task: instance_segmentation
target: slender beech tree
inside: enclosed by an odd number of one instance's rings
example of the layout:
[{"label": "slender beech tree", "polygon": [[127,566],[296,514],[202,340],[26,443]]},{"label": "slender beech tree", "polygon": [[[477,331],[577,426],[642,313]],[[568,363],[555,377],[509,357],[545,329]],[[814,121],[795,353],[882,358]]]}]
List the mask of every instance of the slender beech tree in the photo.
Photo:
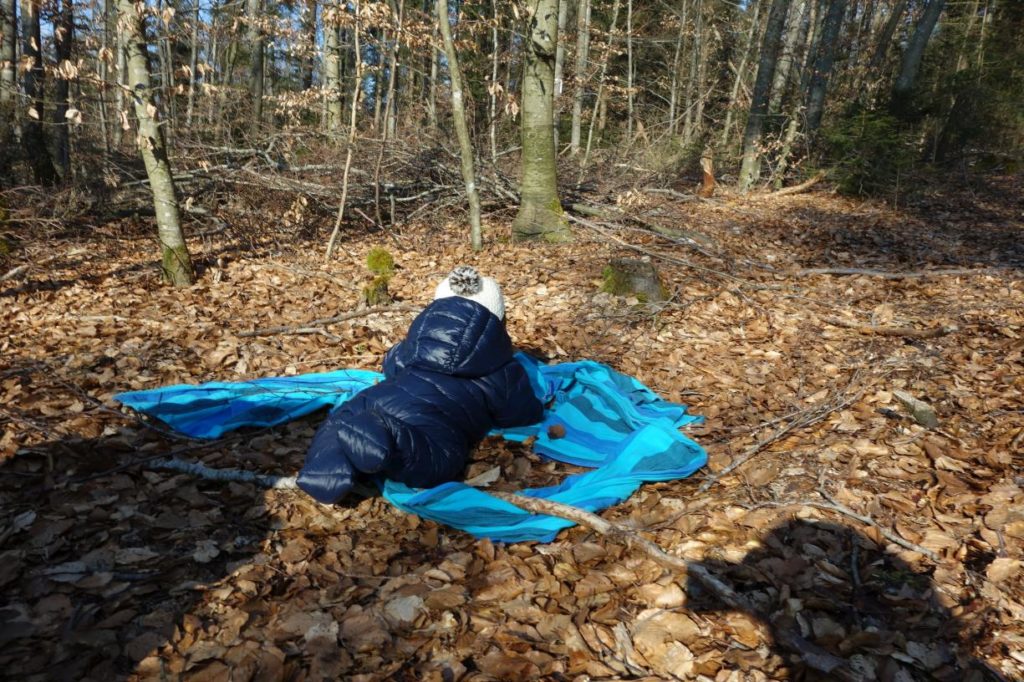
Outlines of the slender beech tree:
[{"label": "slender beech tree", "polygon": [[563,0],[559,3],[558,22],[558,33],[559,39],[556,51],[554,70],[554,120],[553,131],[555,148],[557,155],[559,146],[559,130],[561,118],[561,96],[564,90],[565,41],[561,40],[565,34],[568,17],[569,0]]},{"label": "slender beech tree", "polygon": [[122,38],[119,42],[127,52],[127,75],[137,123],[137,144],[145,166],[154,203],[159,240],[162,252],[161,265],[164,280],[176,286],[186,286],[194,281],[193,268],[181,226],[178,204],[163,129],[152,89],[145,31],[144,6],[129,0],[119,0],[118,32]]},{"label": "slender beech tree", "polygon": [[[726,148],[729,142],[734,114],[738,106],[738,97],[746,72],[746,67],[752,53],[759,25],[759,15],[763,0],[753,0],[752,10],[748,7],[748,12],[753,11],[740,62],[735,72],[720,143],[722,148]],[[676,53],[676,62],[678,65],[679,45],[677,42]]]},{"label": "slender beech tree", "polygon": [[323,82],[325,106],[324,117],[326,130],[330,133],[335,133],[341,128],[342,120],[342,98],[340,78],[341,72],[340,36],[339,36],[342,7],[338,4],[324,5],[323,15],[324,47],[323,63],[324,71]]},{"label": "slender beech tree", "polygon": [[527,0],[527,25],[525,33],[521,125],[522,144],[521,159],[522,167],[520,208],[512,226],[514,237],[521,240],[540,238],[553,242],[568,241],[572,237],[558,197],[556,162],[553,134],[554,64],[558,38],[557,31],[558,0]]},{"label": "slender beech tree", "polygon": [[916,27],[910,42],[902,56],[900,70],[892,91],[892,110],[899,115],[906,115],[909,109],[908,104],[920,67],[925,49],[941,13],[944,8],[946,0],[929,0],[923,14]]},{"label": "slender beech tree", "polygon": [[592,111],[588,128],[588,134],[580,169],[580,182],[582,182],[583,174],[588,163],[593,141],[595,126],[601,106],[604,101],[604,93],[610,57],[614,50],[615,33],[621,3],[620,0],[614,0],[608,36],[608,43],[604,52],[602,59],[595,105]]},{"label": "slender beech tree", "polygon": [[201,20],[200,15],[200,0],[192,0],[193,5],[189,70],[189,80],[187,96],[186,125],[190,127],[192,125],[198,75],[198,57],[200,49],[199,42]]},{"label": "slender beech tree", "polygon": [[[0,44],[0,104],[9,104],[14,102],[16,91],[16,67],[15,69],[17,30],[17,0],[0,0]],[[10,112],[0,113],[6,120],[10,116]]]},{"label": "slender beech tree", "polygon": [[770,91],[778,55],[781,36],[791,0],[773,0],[769,13],[759,61],[757,74],[752,95],[750,111],[744,133],[742,162],[739,177],[739,188],[742,193],[746,191],[759,179],[761,160],[759,147],[764,120],[768,110]]},{"label": "slender beech tree", "polygon": [[796,0],[796,4],[789,14],[785,38],[779,58],[770,97],[768,111],[772,114],[779,112],[788,84],[796,53],[799,48],[802,28],[806,26],[809,13],[811,0]]},{"label": "slender beech tree", "polygon": [[831,0],[823,23],[810,77],[810,83],[807,98],[805,135],[813,136],[819,128],[823,116],[826,91],[831,73],[840,31],[847,8],[847,0]]},{"label": "slender beech tree", "polygon": [[474,162],[474,153],[466,120],[464,101],[463,79],[458,56],[452,36],[448,6],[448,0],[436,0],[436,12],[449,73],[453,121],[460,148],[461,166],[469,207],[471,245],[474,250],[480,250],[482,246],[482,239],[479,196],[476,185]]},{"label": "slender beech tree", "polygon": [[246,11],[248,23],[248,36],[251,60],[250,65],[249,88],[251,93],[253,106],[250,132],[253,139],[258,139],[262,127],[265,68],[265,42],[262,24],[264,19],[263,14],[263,0],[246,0]]},{"label": "slender beech tree", "polygon": [[30,67],[21,75],[25,97],[28,102],[28,111],[24,121],[22,140],[26,152],[32,164],[36,182],[45,185],[52,185],[57,179],[57,174],[47,150],[46,141],[42,123],[45,117],[44,106],[44,72],[41,48],[41,37],[40,16],[41,0],[22,0],[21,5],[22,37],[22,55]]},{"label": "slender beech tree", "polygon": [[581,128],[586,77],[589,57],[589,46],[591,11],[591,0],[579,0],[577,7],[577,20],[576,24],[577,34],[574,75],[574,92],[571,125],[570,148],[571,153],[575,155],[579,152],[581,140]]},{"label": "slender beech tree", "polygon": [[687,23],[687,14],[688,4],[687,0],[683,0],[679,14],[679,27],[676,39],[674,55],[671,70],[671,76],[667,126],[669,136],[674,136],[678,118],[677,107],[681,69],[682,47],[684,40]]},{"label": "slender beech tree", "polygon": [[56,80],[54,113],[53,117],[54,129],[54,144],[56,161],[62,177],[68,179],[71,171],[69,123],[67,116],[70,92],[69,71],[74,68],[71,62],[74,33],[74,20],[71,0],[60,0],[58,14],[54,22],[54,45],[58,70]]},{"label": "slender beech tree", "polygon": [[890,9],[890,14],[881,32],[878,37],[873,55],[869,64],[869,69],[874,72],[878,70],[884,62],[889,50],[893,36],[899,23],[902,19],[907,5],[907,0],[897,0]]},{"label": "slender beech tree", "polygon": [[[301,11],[301,25],[303,38],[311,48],[317,45],[317,24],[318,0],[306,0]],[[301,86],[304,91],[310,90],[313,86],[314,72],[314,63],[313,54],[300,56],[301,62],[300,70],[301,76]]]}]

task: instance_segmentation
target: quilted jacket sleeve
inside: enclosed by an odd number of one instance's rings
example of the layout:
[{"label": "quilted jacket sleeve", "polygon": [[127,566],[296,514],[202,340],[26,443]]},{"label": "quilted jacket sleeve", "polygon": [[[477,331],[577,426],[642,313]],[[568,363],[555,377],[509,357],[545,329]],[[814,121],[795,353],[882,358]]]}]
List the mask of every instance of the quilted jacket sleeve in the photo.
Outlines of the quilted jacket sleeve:
[{"label": "quilted jacket sleeve", "polygon": [[511,361],[486,379],[490,389],[485,392],[489,411],[497,428],[507,428],[530,425],[541,421],[544,416],[544,407],[534,393],[525,370],[517,361]]},{"label": "quilted jacket sleeve", "polygon": [[387,379],[392,379],[405,368],[400,358],[400,349],[402,345],[401,341],[390,348],[385,355],[382,369],[384,374]]}]

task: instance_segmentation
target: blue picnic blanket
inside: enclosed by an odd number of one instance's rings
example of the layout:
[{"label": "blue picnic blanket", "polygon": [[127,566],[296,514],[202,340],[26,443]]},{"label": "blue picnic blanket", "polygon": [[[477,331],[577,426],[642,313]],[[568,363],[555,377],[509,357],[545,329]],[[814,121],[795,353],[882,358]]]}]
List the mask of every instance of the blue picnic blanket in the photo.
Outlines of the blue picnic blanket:
[{"label": "blue picnic blanket", "polygon": [[[568,476],[557,486],[521,490],[519,494],[548,499],[595,512],[625,500],[645,482],[673,480],[687,477],[707,462],[705,449],[678,430],[703,418],[687,414],[685,406],[665,401],[637,380],[598,362],[586,361],[546,365],[521,352],[515,358],[525,367],[535,393],[544,404],[552,403],[540,424],[494,432],[508,440],[521,442],[533,438],[533,449],[543,457],[593,469],[585,473]],[[118,394],[115,398],[126,406],[160,420],[177,431],[196,438],[215,438],[240,427],[266,427],[284,423],[326,407],[335,407],[384,377],[370,370],[340,370],[334,372],[236,382],[212,382],[196,386],[182,385]],[[402,510],[496,541],[552,541],[560,530],[575,524],[565,519],[530,513],[462,482],[452,482],[428,489],[413,489],[394,481],[380,480],[383,497]]]}]

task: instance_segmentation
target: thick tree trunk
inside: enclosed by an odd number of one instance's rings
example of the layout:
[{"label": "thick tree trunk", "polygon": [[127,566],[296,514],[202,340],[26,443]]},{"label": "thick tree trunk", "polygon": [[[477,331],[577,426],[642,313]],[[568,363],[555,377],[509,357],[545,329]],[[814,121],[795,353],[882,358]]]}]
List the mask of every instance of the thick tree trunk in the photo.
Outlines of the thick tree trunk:
[{"label": "thick tree trunk", "polygon": [[465,116],[462,74],[452,35],[448,7],[448,0],[436,0],[436,11],[449,71],[453,121],[460,148],[461,166],[469,207],[471,245],[474,250],[480,250],[482,246],[482,238],[480,212],[480,202],[475,180],[474,153]]},{"label": "thick tree trunk", "polygon": [[325,6],[323,13],[324,37],[324,54],[323,58],[324,72],[324,88],[325,106],[324,117],[326,130],[330,133],[335,133],[340,129],[342,121],[342,98],[340,76],[339,13],[344,10],[338,5]]},{"label": "thick tree trunk", "polygon": [[760,156],[759,147],[764,118],[767,114],[770,91],[776,65],[781,37],[791,0],[773,0],[765,31],[749,114],[743,140],[743,155],[739,179],[739,190],[744,193],[758,180],[760,173]]},{"label": "thick tree trunk", "polygon": [[119,0],[119,31],[122,37],[121,43],[127,51],[128,87],[133,94],[134,106],[138,128],[137,143],[146,168],[154,203],[159,239],[162,251],[162,271],[164,280],[176,286],[190,285],[194,278],[193,268],[181,228],[178,205],[162,127],[158,118],[159,113],[152,93],[143,15],[139,13],[139,7],[131,0]]},{"label": "thick tree trunk", "polygon": [[33,166],[36,182],[43,185],[52,185],[58,178],[47,148],[42,123],[44,119],[44,73],[42,56],[40,51],[41,41],[40,16],[41,0],[21,0],[22,38],[23,42],[22,55],[31,67],[24,72],[22,80],[25,97],[29,104],[28,114],[25,118],[22,139],[26,152]]},{"label": "thick tree trunk", "polygon": [[572,237],[558,197],[555,150],[552,128],[554,73],[554,61],[557,44],[557,26],[558,0],[528,0],[529,8],[522,89],[522,153],[521,201],[518,213],[513,223],[513,236],[520,240],[540,238],[550,241],[568,241]]},{"label": "thick tree trunk", "polygon": [[805,134],[812,137],[819,127],[822,119],[828,82],[831,75],[837,42],[847,7],[847,0],[831,0],[821,31],[817,52],[813,64],[807,101]]},{"label": "thick tree trunk", "polygon": [[906,113],[907,107],[920,67],[925,49],[941,13],[944,8],[946,0],[930,0],[916,28],[909,44],[902,57],[900,71],[893,87],[892,96],[892,108],[895,113],[902,115]]},{"label": "thick tree trunk", "polygon": [[261,26],[263,18],[263,0],[246,0],[246,12],[249,23],[248,28],[248,37],[251,54],[249,85],[253,106],[250,130],[251,137],[255,140],[259,139],[263,116],[264,76],[264,61],[265,46],[264,33]]},{"label": "thick tree trunk", "polygon": [[67,70],[72,68],[71,61],[74,32],[74,24],[71,0],[60,0],[58,14],[54,22],[54,46],[58,69],[55,91],[54,126],[54,149],[56,162],[63,179],[69,180],[71,166],[70,159],[70,137],[69,132],[70,124],[67,118],[70,90]]},{"label": "thick tree trunk", "polygon": [[570,148],[571,153],[575,155],[580,150],[583,101],[585,90],[586,73],[589,57],[589,42],[591,11],[591,0],[579,0],[577,8],[577,38],[574,71],[574,89],[571,125]]}]

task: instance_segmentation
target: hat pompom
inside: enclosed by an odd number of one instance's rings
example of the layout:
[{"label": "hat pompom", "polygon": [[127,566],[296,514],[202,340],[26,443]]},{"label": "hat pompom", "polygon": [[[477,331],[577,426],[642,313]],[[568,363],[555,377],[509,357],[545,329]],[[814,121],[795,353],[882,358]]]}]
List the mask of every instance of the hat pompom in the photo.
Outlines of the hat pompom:
[{"label": "hat pompom", "polygon": [[458,296],[472,300],[484,306],[497,317],[503,320],[505,315],[504,298],[501,288],[494,278],[482,276],[473,266],[459,265],[446,278],[442,280],[436,289],[434,299],[438,299],[453,296]]}]

